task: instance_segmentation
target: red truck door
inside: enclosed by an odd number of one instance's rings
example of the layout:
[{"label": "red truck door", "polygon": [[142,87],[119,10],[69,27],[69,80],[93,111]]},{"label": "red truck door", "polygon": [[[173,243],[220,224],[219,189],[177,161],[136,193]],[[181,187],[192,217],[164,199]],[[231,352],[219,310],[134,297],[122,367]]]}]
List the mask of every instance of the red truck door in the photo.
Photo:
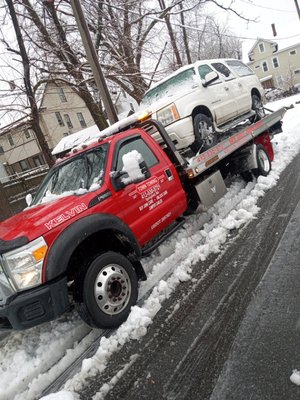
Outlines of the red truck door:
[{"label": "red truck door", "polygon": [[150,172],[150,177],[138,183],[130,183],[124,188],[119,190],[114,193],[114,205],[119,208],[119,213],[124,221],[131,229],[139,241],[141,245],[146,243],[185,211],[186,207],[186,197],[175,169],[172,163],[158,145],[152,146],[151,140],[142,138],[139,134],[121,140],[115,147],[112,165],[112,170],[119,171],[123,169],[123,155],[128,153],[133,150],[137,150],[142,156]]}]

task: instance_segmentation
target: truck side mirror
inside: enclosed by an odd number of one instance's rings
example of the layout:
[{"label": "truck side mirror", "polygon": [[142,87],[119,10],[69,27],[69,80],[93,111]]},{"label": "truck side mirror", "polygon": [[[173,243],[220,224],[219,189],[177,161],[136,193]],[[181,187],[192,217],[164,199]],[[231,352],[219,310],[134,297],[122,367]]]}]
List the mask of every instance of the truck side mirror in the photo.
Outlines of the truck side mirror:
[{"label": "truck side mirror", "polygon": [[217,72],[213,71],[209,72],[209,73],[205,75],[204,82],[201,84],[205,87],[209,86],[212,83],[218,79],[219,79],[219,76]]}]

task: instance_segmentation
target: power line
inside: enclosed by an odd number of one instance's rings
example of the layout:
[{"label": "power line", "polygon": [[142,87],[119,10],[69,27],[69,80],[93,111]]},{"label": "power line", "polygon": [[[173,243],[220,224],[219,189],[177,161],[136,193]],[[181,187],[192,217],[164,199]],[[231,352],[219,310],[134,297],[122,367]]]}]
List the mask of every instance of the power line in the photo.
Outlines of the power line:
[{"label": "power line", "polygon": [[256,7],[270,10],[280,12],[294,13],[294,11],[279,9],[268,7],[252,3],[252,2],[250,3],[245,0],[239,0],[242,2],[248,5]]}]

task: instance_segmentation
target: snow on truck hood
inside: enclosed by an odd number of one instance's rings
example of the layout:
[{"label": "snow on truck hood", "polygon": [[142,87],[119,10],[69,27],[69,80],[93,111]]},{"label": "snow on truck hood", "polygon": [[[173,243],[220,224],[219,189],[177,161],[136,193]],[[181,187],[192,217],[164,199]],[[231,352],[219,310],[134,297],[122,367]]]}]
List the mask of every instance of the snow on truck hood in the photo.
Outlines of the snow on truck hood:
[{"label": "snow on truck hood", "polygon": [[10,218],[5,220],[0,223],[0,238],[3,240],[12,240],[18,237],[26,236],[30,241],[48,232],[54,228],[71,219],[87,210],[90,198],[86,196],[68,196],[55,201],[53,201],[28,208]]}]

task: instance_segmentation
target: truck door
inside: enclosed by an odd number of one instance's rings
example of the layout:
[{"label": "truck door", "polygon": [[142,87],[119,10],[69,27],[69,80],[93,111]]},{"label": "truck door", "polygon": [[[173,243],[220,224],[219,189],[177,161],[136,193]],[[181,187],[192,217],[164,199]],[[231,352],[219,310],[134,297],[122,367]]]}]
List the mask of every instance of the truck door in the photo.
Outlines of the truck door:
[{"label": "truck door", "polygon": [[[122,156],[136,149],[142,156],[150,172],[150,176],[142,180],[138,183],[131,183],[114,193],[114,203],[120,210],[120,214],[123,220],[131,229],[139,241],[142,246],[184,212],[186,208],[186,197],[176,172],[173,165],[159,147],[155,153],[150,146],[139,134],[131,137],[121,140],[115,148],[115,152],[113,158],[112,169],[116,171],[121,171],[123,167],[123,163]],[[161,151],[162,155],[156,152]]]}]

